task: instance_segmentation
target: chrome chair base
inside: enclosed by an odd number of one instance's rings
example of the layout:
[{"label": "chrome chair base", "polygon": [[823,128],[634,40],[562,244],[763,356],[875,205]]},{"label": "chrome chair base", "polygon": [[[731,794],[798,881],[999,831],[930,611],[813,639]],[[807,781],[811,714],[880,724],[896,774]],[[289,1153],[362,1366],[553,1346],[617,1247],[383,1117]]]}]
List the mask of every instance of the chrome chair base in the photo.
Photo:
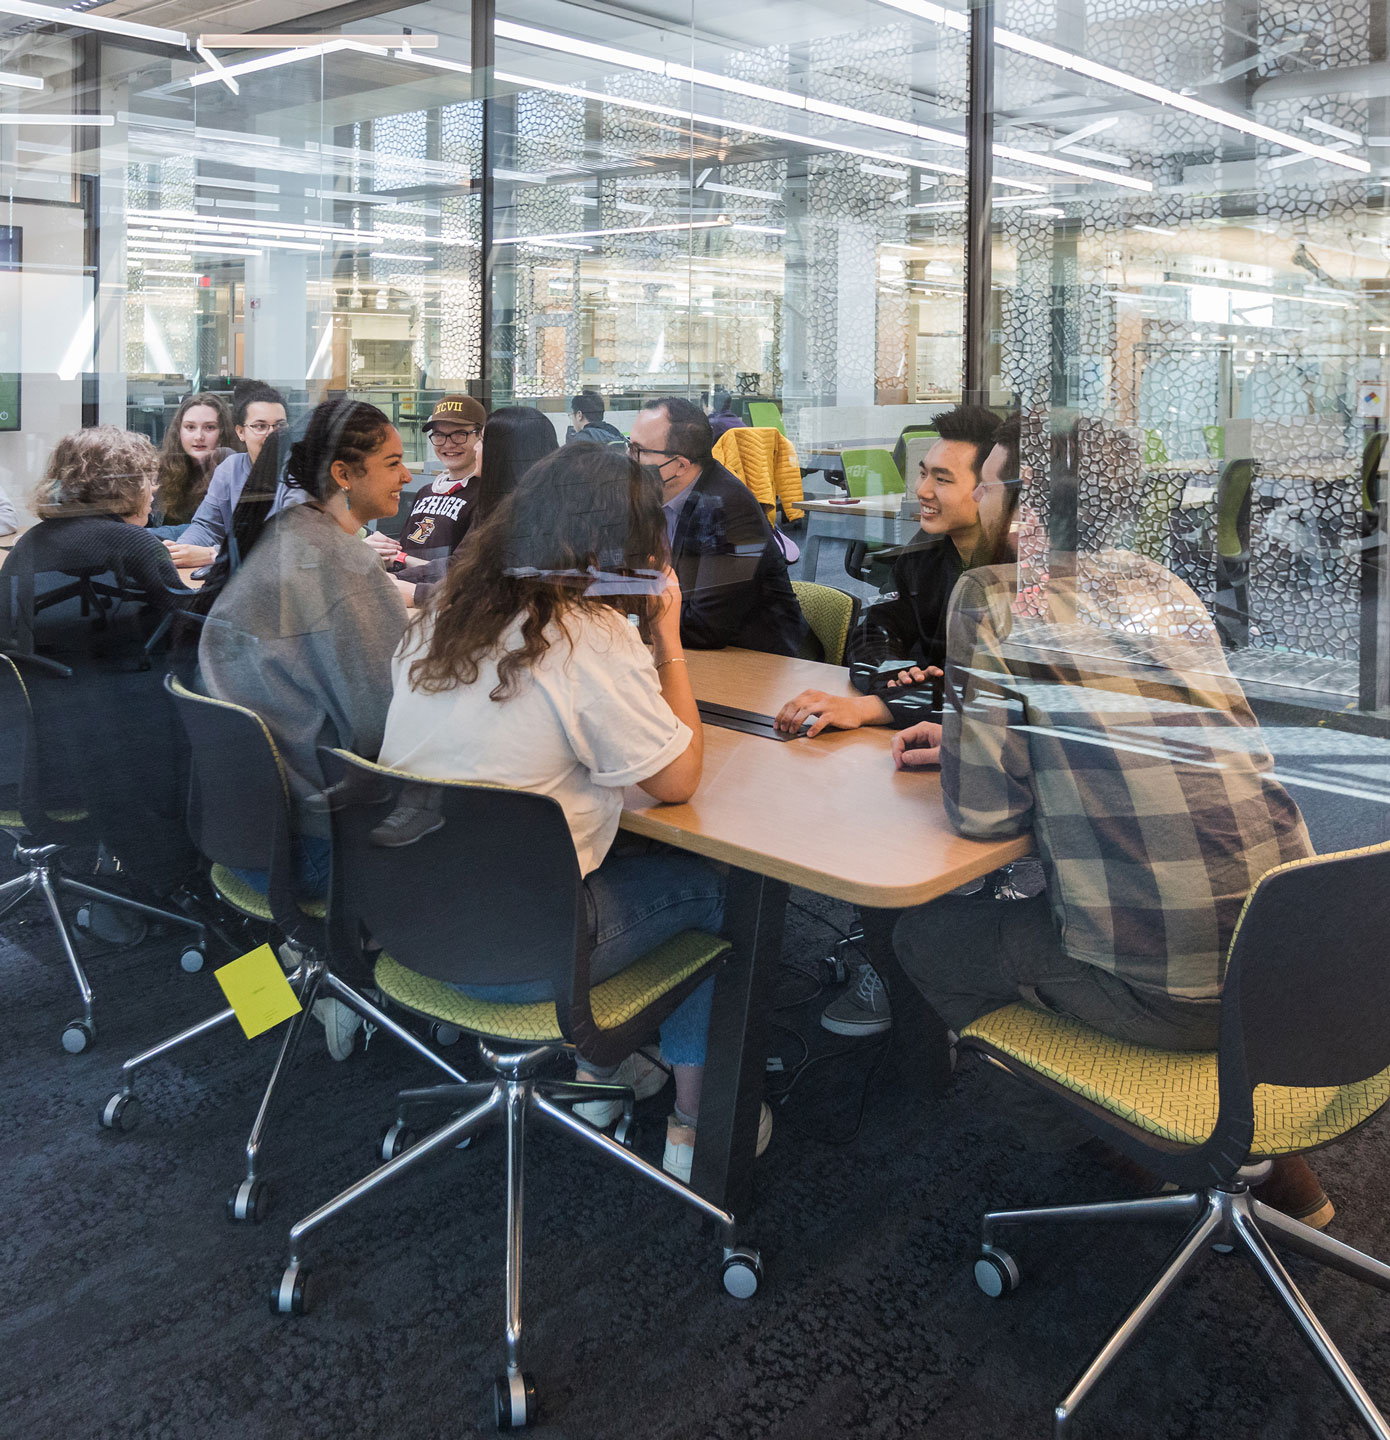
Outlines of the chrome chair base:
[{"label": "chrome chair base", "polygon": [[201,968],[207,927],[190,916],[139,902],[130,897],[79,881],[61,872],[60,860],[66,846],[54,844],[28,846],[16,842],[14,859],[26,872],[0,885],[0,918],[32,895],[42,896],[54,924],[66,958],[74,976],[81,1000],[82,1016],[69,1022],[62,1034],[63,1049],[73,1055],[89,1048],[96,1038],[93,988],[79,957],[71,930],[59,902],[59,893],[74,894],[197,931],[197,943],[185,948],[182,966],[190,972]]},{"label": "chrome chair base", "polygon": [[470,1103],[468,1108],[322,1205],[291,1227],[289,1263],[270,1293],[271,1313],[300,1315],[307,1311],[310,1270],[303,1261],[306,1237],[352,1205],[435,1154],[467,1142],[492,1123],[504,1124],[506,1141],[507,1212],[505,1370],[496,1378],[493,1393],[497,1429],[521,1429],[537,1417],[534,1379],[522,1369],[522,1271],[524,1142],[528,1118],[542,1120],[611,1158],[719,1224],[725,1241],[723,1259],[725,1289],[743,1299],[754,1294],[762,1273],[757,1252],[736,1245],[735,1218],[614,1139],[572,1115],[562,1104],[625,1096],[625,1119],[631,1116],[632,1091],[624,1087],[539,1078],[537,1072],[565,1048],[550,1044],[512,1053],[495,1050],[479,1040],[480,1056],[496,1077],[493,1081],[400,1092],[401,1103]]},{"label": "chrome chair base", "polygon": [[1091,1204],[991,1212],[983,1217],[982,1254],[975,1267],[977,1285],[989,1296],[1002,1296],[1017,1287],[1020,1272],[1011,1255],[995,1243],[995,1234],[1002,1226],[1029,1223],[1129,1222],[1181,1216],[1193,1224],[1161,1273],[1081,1373],[1054,1411],[1055,1436],[1061,1440],[1075,1411],[1161,1303],[1195,1265],[1206,1248],[1242,1251],[1252,1262],[1353,1407],[1368,1433],[1380,1440],[1390,1440],[1390,1428],[1271,1247],[1272,1238],[1305,1257],[1390,1291],[1390,1266],[1265,1205],[1251,1194],[1249,1187],[1265,1178],[1271,1168],[1268,1161],[1242,1168],[1229,1188]]},{"label": "chrome chair base", "polygon": [[[428,1047],[422,1040],[337,976],[316,952],[305,950],[302,962],[287,978],[300,999],[301,1009],[285,1026],[282,1040],[245,1147],[246,1172],[226,1201],[229,1220],[259,1223],[269,1212],[269,1187],[260,1172],[261,1153],[270,1121],[317,999],[333,998],[341,1001],[375,1029],[387,1032],[449,1077],[456,1085],[469,1086],[467,1077]],[[135,1080],[141,1068],[192,1041],[232,1023],[236,1013],[228,1007],[124,1061],[120,1086],[104,1103],[100,1117],[103,1128],[126,1131],[136,1128],[141,1106],[135,1092]]]}]

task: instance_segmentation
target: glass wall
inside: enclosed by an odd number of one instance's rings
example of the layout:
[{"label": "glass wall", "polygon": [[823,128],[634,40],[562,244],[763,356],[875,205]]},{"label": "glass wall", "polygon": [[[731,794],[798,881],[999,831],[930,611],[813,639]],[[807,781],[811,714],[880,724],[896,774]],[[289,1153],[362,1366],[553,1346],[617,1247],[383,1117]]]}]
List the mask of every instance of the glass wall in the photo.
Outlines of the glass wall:
[{"label": "glass wall", "polygon": [[[642,7],[502,0],[492,29],[496,65],[474,74],[469,10],[421,3],[350,20],[321,45],[191,47],[204,23],[194,5],[123,6],[178,30],[133,37],[13,21],[5,66],[32,83],[6,92],[0,135],[0,284],[6,287],[0,367],[0,484],[22,500],[58,434],[101,418],[160,437],[181,395],[253,375],[287,391],[297,412],[327,392],[363,395],[398,418],[414,466],[434,465],[417,427],[430,400],[451,389],[543,408],[563,434],[571,394],[598,389],[621,430],[650,394],[729,391],[738,410],[784,425],[814,489],[847,447],[891,448],[903,431],[961,397],[964,360],[968,9],[913,0],[702,8],[677,0]],[[1241,679],[1334,710],[1386,710],[1390,696],[1378,438],[1385,432],[1384,343],[1390,324],[1384,215],[1390,101],[1368,94],[1359,67],[1384,60],[1385,35],[1375,7],[1091,0],[1066,7],[1015,0],[995,8],[991,299],[983,372],[992,404],[1026,411],[1034,469],[1049,468],[1068,433],[1083,543],[1128,545],[1174,569],[1213,608]],[[288,25],[292,8],[233,6],[218,24]],[[95,124],[31,122],[87,110]]]}]

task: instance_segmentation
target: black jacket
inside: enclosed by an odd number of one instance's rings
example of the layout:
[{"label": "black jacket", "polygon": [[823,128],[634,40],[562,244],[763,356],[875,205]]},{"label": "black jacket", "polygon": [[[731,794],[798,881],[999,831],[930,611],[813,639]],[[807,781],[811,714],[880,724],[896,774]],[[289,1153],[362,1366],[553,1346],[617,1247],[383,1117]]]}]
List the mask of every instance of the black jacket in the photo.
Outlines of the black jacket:
[{"label": "black jacket", "polygon": [[674,533],[672,562],[682,589],[681,641],[694,650],[734,646],[789,656],[796,654],[807,629],[787,572],[787,564],[756,498],[732,473],[711,459],[686,493]]},{"label": "black jacket", "polygon": [[581,430],[576,430],[567,437],[566,444],[583,443],[616,444],[625,440],[618,428],[605,421],[591,422]]},{"label": "black jacket", "polygon": [[919,535],[900,551],[893,563],[893,589],[864,611],[848,642],[846,656],[851,668],[851,682],[863,693],[876,693],[886,703],[898,728],[937,717],[931,709],[932,688],[930,684],[901,691],[883,691],[881,666],[887,666],[890,674],[897,663],[909,662],[920,667],[936,666],[944,669],[946,653],[946,621],[950,597],[963,568],[957,547],[948,537]]}]

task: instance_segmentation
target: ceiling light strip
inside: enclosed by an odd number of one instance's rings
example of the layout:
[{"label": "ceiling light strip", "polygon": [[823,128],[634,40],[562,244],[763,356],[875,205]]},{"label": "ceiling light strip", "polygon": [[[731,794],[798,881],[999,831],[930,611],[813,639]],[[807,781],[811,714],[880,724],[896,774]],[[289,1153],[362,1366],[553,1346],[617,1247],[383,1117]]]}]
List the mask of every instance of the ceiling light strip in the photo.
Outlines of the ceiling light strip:
[{"label": "ceiling light strip", "polygon": [[0,113],[0,125],[15,126],[64,126],[105,128],[115,125],[114,115],[90,114],[50,114],[39,112]]},{"label": "ceiling light strip", "polygon": [[45,83],[42,78],[14,72],[0,71],[0,86],[5,86],[36,91],[44,90]]},{"label": "ceiling light strip", "polygon": [[190,37],[182,32],[32,3],[27,0],[0,0],[0,13],[15,15],[51,24],[89,30],[173,46],[182,49],[191,49]]}]

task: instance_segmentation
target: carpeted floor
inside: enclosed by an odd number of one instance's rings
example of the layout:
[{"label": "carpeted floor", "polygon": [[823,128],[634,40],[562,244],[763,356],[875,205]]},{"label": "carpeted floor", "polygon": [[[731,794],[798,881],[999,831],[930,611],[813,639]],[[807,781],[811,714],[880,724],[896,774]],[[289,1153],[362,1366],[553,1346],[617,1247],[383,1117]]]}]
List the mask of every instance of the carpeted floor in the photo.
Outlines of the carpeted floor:
[{"label": "carpeted floor", "polygon": [[[57,1038],[76,1008],[72,984],[37,908],[27,906],[0,923],[0,977],[8,1023],[0,1092],[0,1436],[38,1440],[310,1440],[314,1437],[446,1437],[492,1433],[485,1398],[502,1353],[503,1151],[494,1136],[361,1204],[313,1242],[314,1311],[300,1320],[272,1319],[265,1297],[281,1270],[288,1223],[367,1169],[395,1087],[425,1074],[382,1036],[344,1065],[330,1063],[315,1035],[267,1153],[275,1210],[261,1228],[231,1226],[222,1212],[274,1044],[221,1033],[153,1068],[143,1083],[143,1123],[129,1136],[99,1131],[95,1116],[126,1053],[207,1011],[219,998],[211,973],[181,974],[172,939],[92,962],[101,1032],[95,1050],[69,1058]],[[923,1104],[876,1077],[857,1139],[847,1144],[875,1048],[864,1043],[805,1072],[782,1104],[759,1178],[755,1229],[768,1277],[756,1299],[740,1304],[719,1287],[717,1239],[671,1202],[549,1133],[533,1132],[527,1166],[526,1346],[544,1409],[537,1435],[576,1440],[818,1440],[822,1437],[1014,1439],[1050,1436],[1051,1406],[1177,1240],[1177,1230],[1018,1232],[1024,1287],[1003,1302],[983,1298],[970,1275],[980,1213],[986,1206],[1115,1196],[1117,1183],[1084,1160],[1031,1157],[1010,1146],[976,1104],[980,1072],[966,1062],[943,1100]],[[1081,1414],[1074,1434],[1084,1437],[1351,1437],[1362,1432],[1250,1268],[1214,1257],[1157,1317]],[[1390,1408],[1389,1297],[1293,1259],[1290,1267],[1373,1395]],[[1384,1120],[1327,1153],[1317,1166],[1339,1209],[1333,1234],[1390,1257],[1383,1185],[1390,1149]],[[816,1027],[815,978],[787,971],[779,1016],[822,1052],[847,1046]],[[785,958],[804,968],[835,938],[817,919],[792,911]],[[645,1153],[656,1155],[666,1101],[648,1102]],[[797,899],[842,926],[848,908],[798,894]],[[796,1038],[778,1034],[788,1064],[802,1053]]]}]

